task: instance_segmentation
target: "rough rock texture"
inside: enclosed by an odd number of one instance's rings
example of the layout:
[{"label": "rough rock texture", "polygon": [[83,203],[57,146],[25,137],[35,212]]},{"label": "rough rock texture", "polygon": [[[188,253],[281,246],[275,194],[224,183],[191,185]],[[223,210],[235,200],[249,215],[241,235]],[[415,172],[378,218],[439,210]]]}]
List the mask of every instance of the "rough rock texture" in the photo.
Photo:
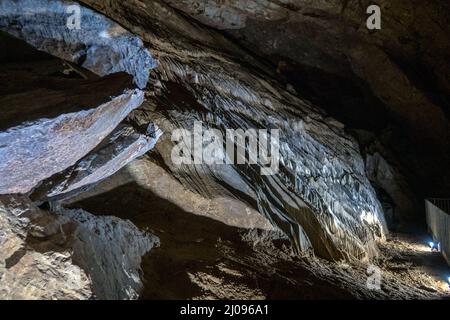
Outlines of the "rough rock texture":
[{"label": "rough rock texture", "polygon": [[[205,30],[197,29],[181,16],[176,16],[177,24],[169,26],[177,37],[172,40],[172,33],[161,32],[157,27],[160,22],[168,23],[174,12],[160,3],[152,2],[147,9],[139,12],[130,11],[137,17],[143,16],[150,21],[143,39],[156,45],[151,48],[159,58],[161,66],[155,75],[162,87],[140,112],[130,118],[141,126],[147,126],[154,116],[162,121],[157,125],[169,133],[176,127],[192,128],[193,119],[203,120],[208,127],[245,129],[256,127],[280,129],[282,133],[280,146],[282,167],[279,173],[273,176],[260,176],[260,167],[240,166],[197,166],[174,169],[169,157],[173,145],[167,137],[158,149],[164,162],[187,187],[208,195],[224,193],[228,189],[234,195],[244,199],[290,236],[297,250],[302,251],[312,248],[320,255],[332,259],[355,258],[364,259],[376,254],[375,239],[382,239],[387,231],[381,209],[371,185],[365,176],[364,163],[358,152],[356,142],[343,132],[341,124],[322,116],[318,110],[294,96],[258,72],[252,73],[237,61],[242,57],[257,65],[256,61],[243,55],[242,51],[218,35],[212,36]],[[113,126],[108,126],[108,116],[103,114],[99,123],[107,127],[95,132],[74,132],[71,141],[79,134],[92,140],[83,142],[83,149],[75,145],[55,161],[65,162],[58,166],[51,164],[55,171],[42,170],[42,176],[32,175],[22,171],[25,177],[36,179],[22,187],[14,181],[14,189],[5,188],[5,192],[27,192],[40,181],[71,166],[96,145],[106,134],[99,139],[94,134],[109,133]],[[228,47],[229,57],[215,50],[200,46],[196,49],[184,37],[186,27],[192,29],[192,36],[199,39],[204,38],[223,47]],[[53,151],[60,140],[65,148],[71,147],[65,140],[53,135],[53,129],[48,129],[43,139],[51,139]],[[114,128],[128,112],[142,102],[141,94],[135,104],[124,112],[115,114]],[[43,159],[47,161],[49,154],[45,147],[41,153],[37,144]],[[31,141],[19,139],[25,148]],[[11,20],[6,19],[6,27],[12,27]],[[51,120],[45,120],[48,128],[53,126]],[[198,60],[198,49],[205,59]],[[75,188],[85,185],[75,182]],[[41,129],[41,123],[32,128]],[[104,110],[104,104],[96,110]],[[33,39],[24,38],[33,44]],[[169,121],[161,120],[161,115]],[[10,165],[5,171],[11,171]],[[220,118],[214,115],[223,114]]]},{"label": "rough rock texture", "polygon": [[[93,295],[89,278],[85,272],[78,266],[72,263],[70,250],[51,250],[53,246],[66,242],[65,233],[57,229],[46,229],[47,222],[53,223],[57,218],[37,209],[28,203],[23,203],[22,199],[2,196],[0,207],[0,226],[1,230],[0,243],[0,298],[5,299],[89,299]],[[28,244],[32,238],[38,239],[43,245],[42,249]],[[51,235],[56,235],[53,241],[45,241],[46,234]]]},{"label": "rough rock texture", "polygon": [[[150,69],[156,66],[148,50],[144,48],[141,40],[114,22],[88,8],[80,6],[71,1],[37,0],[1,0],[0,5],[0,29],[14,36],[24,40],[38,49],[46,52],[65,60],[76,63],[100,76],[121,72],[126,72],[133,76],[138,87],[142,88],[146,86]],[[75,28],[67,27],[72,24],[70,19],[76,13],[73,9],[74,5],[79,8],[80,25]]]},{"label": "rough rock texture", "polygon": [[140,134],[132,127],[128,125],[121,125],[112,132],[104,141],[85,157],[80,160],[73,166],[51,177],[42,183],[33,193],[32,198],[36,200],[52,199],[57,196],[61,198],[67,197],[71,193],[79,193],[81,188],[88,187],[110,176],[135,159],[152,150],[162,133],[155,125],[151,124],[146,134]]},{"label": "rough rock texture", "polygon": [[[429,297],[442,294],[434,282],[417,275],[420,285],[394,277],[397,270],[414,279],[415,274],[384,261],[386,253],[378,257],[378,243],[386,238],[387,228],[380,199],[397,205],[404,217],[412,207],[400,167],[416,170],[448,155],[448,121],[445,114],[447,78],[435,75],[439,68],[448,71],[445,59],[447,45],[443,45],[446,15],[439,12],[439,5],[428,5],[424,25],[437,33],[437,43],[408,38],[402,28],[411,23],[407,15],[398,19],[404,1],[388,6],[395,13],[386,16],[393,32],[379,35],[365,31],[356,1],[232,1],[228,2],[204,1],[135,0],[81,1],[128,28],[145,42],[91,9],[81,8],[81,30],[71,30],[66,26],[69,1],[0,1],[0,28],[40,49],[76,64],[65,63],[67,69],[44,72],[44,85],[33,76],[34,69],[8,65],[9,71],[0,73],[3,80],[18,70],[26,81],[18,88],[9,84],[0,97],[3,106],[15,105],[14,112],[0,113],[0,161],[0,174],[5,192],[33,192],[30,197],[39,204],[48,205],[53,214],[38,209],[25,198],[5,197],[3,224],[13,242],[0,272],[5,297],[60,297],[121,299],[142,298],[227,298],[304,297],[311,288],[320,289],[308,296],[343,297]],[[253,165],[173,164],[171,134],[180,128],[192,130],[197,120],[223,134],[229,129],[279,129],[280,168],[274,175],[262,175],[262,162]],[[337,115],[325,97],[337,98],[337,106],[368,107],[363,126],[375,126],[377,135],[385,135],[388,127],[376,123],[386,120],[398,130],[389,139],[365,145],[350,135],[344,124],[329,116],[320,106]],[[379,293],[368,292],[365,287],[366,263],[387,264],[387,282]],[[141,89],[146,86],[150,68],[155,66],[147,48],[160,63],[150,74],[151,90],[123,91],[122,75],[111,75],[100,80],[95,76],[127,71]],[[80,274],[76,283],[69,281],[62,292],[29,291],[30,276],[37,279],[37,287],[67,279],[68,271]],[[408,167],[391,151],[382,149],[397,144],[414,155],[411,141],[424,148],[424,154]],[[432,71],[424,77],[445,94],[435,95],[413,77],[422,65]],[[104,82],[111,91],[122,89],[119,94],[105,94],[94,102],[89,99]],[[30,208],[32,218],[22,221],[10,211],[22,205]],[[445,186],[445,179],[437,176],[439,165],[426,171],[432,181]],[[139,230],[149,231],[161,239],[161,248],[140,258],[159,241]],[[70,248],[71,252],[62,265],[55,255]],[[434,49],[404,49],[411,41]],[[310,257],[309,252],[340,263],[329,264]],[[41,73],[49,61],[39,58],[36,64]],[[54,88],[66,88],[69,83],[80,89],[60,92]],[[141,264],[146,286],[142,287],[138,268]],[[152,154],[131,162],[153,147]],[[50,278],[41,264],[55,271]],[[428,31],[409,34],[420,39]],[[0,56],[15,61],[9,51]],[[37,107],[25,101],[37,98]],[[249,150],[248,143],[234,145]],[[390,245],[381,242],[382,251]],[[387,216],[394,221],[395,212]]]},{"label": "rough rock texture", "polygon": [[[102,78],[85,69],[40,52],[18,40],[0,33],[0,78],[3,84],[0,90],[0,193],[26,193],[31,191],[40,196],[37,202],[42,203],[52,196],[79,191],[106,178],[131,161],[152,149],[162,133],[150,120],[144,129],[123,121],[131,111],[140,106],[144,99],[144,92],[133,88],[131,76],[123,73],[106,76]],[[51,212],[41,210],[25,196],[3,195],[0,199],[0,299],[137,299],[142,287],[140,276],[141,257],[160,242],[158,238],[140,231],[129,221],[107,216],[96,217],[83,210],[67,210],[51,202]]]},{"label": "rough rock texture", "polygon": [[[450,186],[450,171],[447,165],[450,161],[450,125],[449,121],[450,89],[450,23],[450,5],[445,1],[400,0],[396,1],[384,0],[374,1],[338,0],[327,1],[305,0],[206,1],[188,0],[163,0],[168,4],[208,26],[219,29],[250,51],[268,59],[299,93],[310,98],[346,124],[358,128],[385,129],[391,125],[396,128],[384,145],[396,156],[397,160],[409,173],[407,177],[415,192],[415,197],[423,198],[432,195],[446,197]],[[372,3],[381,7],[382,30],[369,30],[366,26],[367,15],[366,10]],[[413,200],[408,206],[416,206]]]},{"label": "rough rock texture", "polygon": [[398,157],[387,145],[386,141],[390,139],[390,135],[389,130],[384,131],[379,137],[376,133],[364,130],[351,130],[352,134],[356,136],[359,143],[361,152],[365,158],[366,170],[368,176],[377,193],[379,199],[382,205],[389,228],[391,231],[408,230],[417,226],[418,221],[423,221],[424,217],[423,212],[423,200],[418,193],[416,188],[411,182],[411,178],[412,172],[402,164],[403,159]]},{"label": "rough rock texture", "polygon": [[160,133],[155,127],[152,133],[147,130],[133,129],[130,125],[116,129],[129,113],[140,105],[145,97],[141,90],[129,90],[133,87],[131,77],[123,73],[111,75],[100,78],[86,70],[40,52],[16,39],[6,36],[2,33],[0,37],[0,43],[6,50],[2,53],[0,79],[4,85],[0,90],[0,157],[2,161],[0,171],[3,177],[0,183],[0,193],[23,193],[28,192],[43,180],[49,180],[56,174],[78,163],[77,172],[90,170],[90,178],[84,177],[83,181],[71,181],[78,183],[75,188],[101,180],[135,158],[150,150],[158,139]]},{"label": "rough rock texture", "polygon": [[[367,174],[372,183],[382,189],[386,194],[390,196],[394,206],[392,209],[391,215],[389,218],[392,226],[396,221],[394,220],[404,220],[402,222],[419,210],[419,206],[418,202],[415,198],[415,194],[410,189],[403,176],[400,176],[398,171],[393,168],[380,154],[376,152],[372,155],[367,155],[366,160],[366,168]],[[380,194],[378,198],[383,198]],[[388,210],[385,210],[386,215]]]},{"label": "rough rock texture", "polygon": [[0,299],[87,299],[91,298],[110,299],[135,299],[142,286],[139,275],[141,257],[159,242],[158,238],[142,233],[131,222],[112,217],[96,217],[82,210],[61,210],[56,213],[51,213],[38,209],[26,197],[12,196],[0,196],[0,224],[1,228],[0,247]]},{"label": "rough rock texture", "polygon": [[0,133],[0,174],[2,178],[0,184],[0,194],[17,193],[27,193],[41,181],[73,165],[101,142],[129,113],[143,102],[143,92],[135,90],[127,92],[96,108],[75,113],[64,114],[52,119],[38,119],[33,122],[14,127]]},{"label": "rough rock texture", "polygon": [[5,49],[2,53],[0,78],[3,84],[0,89],[1,112],[0,117],[0,130],[4,131],[10,128],[33,122],[35,120],[44,118],[51,119],[66,113],[75,113],[83,110],[92,109],[110,101],[112,97],[116,97],[122,95],[126,89],[133,89],[132,77],[122,73],[100,78],[85,69],[79,68],[62,60],[41,52],[19,40],[0,32],[0,45]]},{"label": "rough rock texture", "polygon": [[[354,140],[344,132],[341,125],[332,119],[324,117],[318,109],[291,94],[274,81],[276,74],[262,70],[262,66],[237,47],[218,34],[214,34],[191,23],[169,7],[158,1],[131,2],[110,1],[106,4],[94,1],[83,1],[123,24],[142,37],[149,45],[153,55],[159,60],[159,67],[155,70],[153,82],[157,87],[153,97],[149,97],[145,104],[130,117],[145,124],[151,117],[167,135],[162,137],[157,147],[164,165],[190,189],[211,197],[228,192],[250,204],[281,229],[289,235],[298,250],[307,250],[312,247],[317,254],[332,259],[357,257],[363,259],[376,254],[375,239],[382,239],[386,231],[381,207],[365,174],[364,164]],[[282,158],[280,172],[272,176],[261,176],[259,166],[212,166],[202,165],[177,167],[172,164],[170,156],[173,144],[170,140],[172,130],[179,127],[192,129],[195,119],[202,120],[205,126],[217,128],[223,132],[225,128],[277,128],[281,130],[280,152]],[[242,61],[255,65],[251,72]]]},{"label": "rough rock texture", "polygon": [[147,234],[139,230],[129,221],[113,217],[97,217],[79,209],[77,210],[62,210],[59,214],[69,221],[76,221],[80,225],[75,232],[76,240],[73,244],[74,253],[73,258],[90,276],[94,293],[98,299],[137,299],[142,288],[140,276],[141,257],[154,247],[159,245],[159,239],[155,236]]},{"label": "rough rock texture", "polygon": [[[440,255],[431,253],[423,238],[404,239],[395,235],[380,245],[382,255],[369,263],[356,261],[339,263],[325,261],[309,254],[295,254],[288,239],[280,236],[278,231],[256,211],[231,196],[210,198],[189,191],[169,173],[160,167],[160,163],[149,155],[131,163],[90,190],[72,198],[64,200],[64,205],[74,208],[82,208],[97,215],[113,214],[124,219],[129,219],[138,227],[149,230],[160,238],[162,244],[143,257],[142,264],[144,287],[139,298],[146,299],[358,299],[425,299],[445,297],[448,293],[446,283],[441,274],[447,274],[448,266]],[[378,265],[382,272],[381,290],[370,290],[366,287],[368,265]]]},{"label": "rough rock texture", "polygon": [[[257,211],[255,209],[230,195],[225,194],[214,198],[209,198],[185,188],[171,173],[166,171],[155,161],[150,161],[148,157],[136,160],[124,167],[121,171],[105,180],[87,192],[64,198],[62,205],[76,207],[76,203],[107,193],[130,184],[130,190],[124,193],[131,194],[134,186],[136,190],[146,190],[149,194],[153,194],[155,198],[159,198],[192,214],[211,219],[232,227],[243,229],[254,230],[258,229],[266,232],[279,233],[278,237],[283,237],[282,233]],[[123,197],[124,201],[133,195]]]}]

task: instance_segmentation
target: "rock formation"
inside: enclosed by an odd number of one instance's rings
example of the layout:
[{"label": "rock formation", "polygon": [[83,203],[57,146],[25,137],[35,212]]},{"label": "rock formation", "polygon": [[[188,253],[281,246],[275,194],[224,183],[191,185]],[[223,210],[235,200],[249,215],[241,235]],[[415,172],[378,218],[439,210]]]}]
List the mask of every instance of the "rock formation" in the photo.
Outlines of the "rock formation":
[{"label": "rock formation", "polygon": [[[54,202],[54,198],[63,194],[79,192],[108,177],[136,158],[152,149],[162,132],[150,120],[144,130],[124,121],[130,113],[144,102],[144,91],[134,88],[133,81],[139,86],[145,87],[149,71],[154,65],[153,59],[140,40],[109,20],[91,10],[83,8],[84,22],[91,25],[90,31],[71,32],[63,25],[65,9],[70,3],[47,1],[35,2],[0,1],[0,29],[27,41],[32,47],[1,33],[0,42],[5,49],[1,57],[1,80],[5,85],[1,88],[0,139],[0,194],[4,194],[1,199],[0,211],[1,229],[0,297],[10,299],[136,299],[142,288],[140,269],[141,257],[158,244],[158,238],[137,229],[131,222],[113,217],[96,217],[82,210],[66,210]],[[37,208],[25,194],[32,195],[38,204],[51,202],[50,212]],[[97,32],[117,32],[99,39]],[[38,52],[33,47],[45,51],[63,60]]]},{"label": "rock formation", "polygon": [[[5,1],[0,2],[0,29],[16,37],[24,40],[38,49],[70,62],[74,62],[91,71],[101,76],[121,72],[126,72],[134,77],[134,81],[141,89],[147,85],[149,70],[155,67],[155,63],[147,49],[143,47],[142,41],[114,22],[88,8],[75,5],[80,11],[73,10],[74,3],[65,1],[34,0],[24,1]],[[77,13],[81,19],[78,25],[70,25],[71,21],[69,18],[72,13]]]},{"label": "rock formation", "polygon": [[[376,33],[366,28],[362,1],[205,1],[137,0],[79,1],[81,5],[64,0],[0,0],[0,32],[0,43],[7,49],[0,57],[0,80],[7,85],[0,89],[0,193],[0,224],[1,228],[0,295],[7,298],[76,298],[124,299],[164,297],[180,298],[182,287],[194,297],[241,298],[282,297],[285,288],[304,295],[302,281],[293,280],[300,288],[289,286],[289,271],[275,267],[277,258],[303,274],[319,266],[300,263],[295,259],[311,254],[338,263],[365,263],[378,260],[379,249],[391,229],[417,221],[420,214],[416,200],[427,191],[436,192],[448,184],[449,130],[447,103],[449,88],[448,39],[447,4],[429,4],[424,12],[412,12],[408,4],[383,2],[383,29]],[[212,155],[200,154],[203,161],[180,165],[173,161],[176,132],[194,132],[198,126],[226,137],[229,130],[279,129],[279,141],[271,147],[271,155],[279,151],[274,173],[262,174],[267,163],[239,164],[216,164]],[[253,263],[260,274],[280,271],[277,294],[243,285],[241,296],[227,282],[223,290],[210,287],[219,274],[263,281],[264,276],[253,274],[247,266]],[[233,150],[241,148],[251,157],[250,140],[233,140]],[[80,12],[79,26],[67,26],[75,6]],[[182,270],[171,278],[162,274],[165,265]],[[424,297],[424,292],[403,290],[408,297]],[[349,296],[370,297],[363,288]],[[194,291],[192,283],[206,292],[204,297]],[[410,28],[412,20],[420,18],[421,25]],[[428,72],[421,81],[416,76],[425,68]],[[182,283],[176,294],[173,281]],[[47,282],[54,284],[47,291],[42,285]],[[209,138],[203,135],[201,145],[206,145]],[[408,163],[401,155],[415,157]],[[237,272],[232,261],[243,268]],[[431,31],[436,37],[425,38]]]},{"label": "rock formation", "polygon": [[[261,74],[263,66],[259,64],[232,43],[218,35],[214,38],[205,30],[197,28],[160,2],[150,2],[139,8],[129,4],[111,3],[106,8],[100,4],[88,3],[138,33],[149,44],[152,52],[159,60],[159,68],[155,70],[153,82],[161,86],[132,117],[137,121],[144,121],[150,115],[164,132],[170,133],[174,128],[192,128],[195,120],[200,120],[209,127],[221,129],[230,128],[281,128],[281,158],[282,167],[279,174],[261,178],[258,168],[244,167],[226,168],[202,165],[183,168],[173,168],[170,157],[172,142],[164,137],[157,149],[171,171],[182,179],[188,170],[185,186],[201,193],[217,189],[230,190],[242,198],[250,198],[253,206],[291,237],[296,248],[304,251],[312,247],[319,255],[333,259],[348,257],[366,258],[376,254],[375,240],[384,236],[386,230],[381,209],[374,192],[365,175],[363,161],[358,154],[357,145],[352,138],[344,133],[339,123],[323,116],[319,110],[291,94],[273,80],[274,75]],[[130,25],[126,18],[129,13],[150,21],[144,32],[139,32],[139,26]],[[199,44],[192,46],[194,39],[224,49],[224,53]],[[241,63],[242,59],[255,64],[259,71],[250,71]],[[164,21],[172,21],[165,32],[156,27]]]},{"label": "rock formation", "polygon": [[139,279],[140,262],[143,255],[159,243],[158,238],[141,232],[132,223],[113,217],[96,217],[82,210],[57,209],[52,213],[39,209],[24,196],[1,196],[0,203],[1,250],[0,277],[0,298],[5,299],[132,299],[137,297],[142,285]]}]

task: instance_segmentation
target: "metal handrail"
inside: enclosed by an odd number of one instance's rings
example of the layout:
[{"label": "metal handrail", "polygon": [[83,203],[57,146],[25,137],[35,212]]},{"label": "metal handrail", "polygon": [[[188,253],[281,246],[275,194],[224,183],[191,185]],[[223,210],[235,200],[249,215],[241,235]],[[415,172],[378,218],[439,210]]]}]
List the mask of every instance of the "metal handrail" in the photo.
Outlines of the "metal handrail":
[{"label": "metal handrail", "polygon": [[450,198],[427,198],[429,199],[425,199],[430,202],[439,208],[443,211],[448,214],[450,214]]},{"label": "metal handrail", "polygon": [[427,223],[429,230],[432,235],[434,240],[439,242],[441,246],[441,251],[444,257],[450,266],[450,209],[450,199],[425,199],[426,217]]}]

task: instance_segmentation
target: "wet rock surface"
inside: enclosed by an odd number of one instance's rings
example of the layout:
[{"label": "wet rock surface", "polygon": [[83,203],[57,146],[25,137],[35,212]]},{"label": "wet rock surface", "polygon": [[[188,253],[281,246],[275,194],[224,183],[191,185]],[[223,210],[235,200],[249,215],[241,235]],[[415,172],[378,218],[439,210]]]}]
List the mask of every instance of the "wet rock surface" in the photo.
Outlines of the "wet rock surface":
[{"label": "wet rock surface", "polygon": [[[100,78],[86,70],[38,52],[31,47],[2,34],[0,40],[5,46],[18,47],[27,58],[17,56],[15,51],[5,53],[2,59],[0,78],[5,84],[0,91],[0,146],[1,171],[0,193],[28,193],[41,182],[74,165],[96,148],[100,148],[104,158],[102,165],[95,163],[97,172],[102,167],[105,172],[99,173],[96,179],[87,180],[82,184],[88,184],[106,178],[108,170],[113,173],[130,161],[152,148],[158,137],[134,132],[133,128],[114,131],[132,110],[140,106],[144,99],[144,92],[133,88],[131,77],[121,73]],[[88,161],[93,161],[92,154]]]}]

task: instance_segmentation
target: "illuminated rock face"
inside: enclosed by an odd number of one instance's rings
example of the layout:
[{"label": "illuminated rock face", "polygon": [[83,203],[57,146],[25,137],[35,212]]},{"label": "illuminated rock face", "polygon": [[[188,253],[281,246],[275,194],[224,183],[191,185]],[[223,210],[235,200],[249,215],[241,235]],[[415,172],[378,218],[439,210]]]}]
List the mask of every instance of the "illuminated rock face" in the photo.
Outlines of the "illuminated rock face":
[{"label": "illuminated rock face", "polygon": [[[75,2],[46,0],[1,0],[0,5],[0,29],[16,37],[24,40],[38,49],[46,52],[62,59],[76,63],[89,70],[101,76],[121,72],[125,72],[133,76],[137,86],[142,88],[146,86],[150,70],[155,67],[155,62],[139,38],[133,35],[116,23],[86,7],[78,6]],[[80,20],[79,24],[73,23],[72,17]],[[78,17],[78,11],[73,6],[80,8]]]},{"label": "illuminated rock face", "polygon": [[0,142],[2,146],[0,150],[0,174],[3,178],[0,183],[0,194],[27,193],[41,181],[73,165],[101,142],[129,113],[143,102],[143,93],[139,91],[130,91],[94,109],[73,113],[65,114],[53,119],[41,119],[16,127],[11,128],[4,132],[0,132]]},{"label": "illuminated rock face", "polygon": [[[352,258],[365,259],[377,254],[376,239],[382,239],[387,232],[381,208],[374,191],[366,176],[364,164],[356,143],[343,129],[342,124],[326,116],[318,109],[287,91],[285,87],[276,81],[274,72],[265,69],[266,75],[260,73],[262,66],[230,42],[218,35],[213,36],[204,29],[195,27],[162,3],[155,1],[142,3],[113,1],[108,3],[84,1],[134,31],[151,45],[150,50],[160,58],[153,82],[158,85],[141,108],[131,115],[133,121],[146,123],[150,119],[155,119],[156,124],[166,133],[161,139],[156,149],[171,172],[183,182],[186,188],[211,196],[230,191],[236,196],[247,201],[289,236],[298,251],[314,250],[318,255],[335,260]],[[205,127],[216,128],[223,132],[227,129],[270,128],[280,129],[280,172],[271,176],[261,176],[259,166],[215,166],[201,165],[177,167],[171,161],[171,151],[174,144],[170,140],[170,133],[177,128],[192,129],[195,120],[202,120]],[[144,31],[142,26],[132,21],[148,21]],[[206,46],[193,45],[194,41],[202,41]],[[248,61],[251,67],[244,66],[239,61]],[[161,23],[168,26],[166,30],[160,28]]]},{"label": "illuminated rock face", "polygon": [[[27,42],[36,48],[78,65],[70,65],[69,70],[59,67],[41,77],[25,81],[23,91],[7,83],[8,91],[0,89],[0,106],[14,106],[0,115],[0,193],[26,193],[38,204],[49,202],[52,213],[39,211],[45,217],[43,226],[58,236],[57,228],[68,224],[76,226],[69,232],[75,239],[67,247],[74,249],[73,265],[46,261],[34,250],[29,260],[18,259],[29,251],[13,250],[3,258],[6,264],[29,271],[28,263],[49,264],[64,275],[77,271],[83,281],[67,289],[67,297],[137,298],[141,287],[138,271],[141,256],[159,242],[125,221],[110,217],[96,217],[81,209],[67,210],[60,205],[83,205],[71,198],[89,201],[116,182],[116,187],[131,182],[137,184],[127,189],[137,193],[134,199],[147,198],[169,202],[170,212],[187,224],[179,228],[189,228],[189,213],[195,216],[194,231],[201,231],[203,221],[198,216],[220,222],[233,230],[208,222],[223,233],[244,229],[252,231],[250,238],[256,243],[289,238],[294,254],[310,251],[329,260],[369,260],[378,254],[377,241],[382,241],[388,232],[382,208],[368,177],[387,192],[396,194],[395,201],[408,207],[397,173],[383,157],[364,156],[356,139],[348,133],[344,124],[329,116],[284,79],[292,61],[277,61],[271,66],[220,33],[195,23],[178,13],[172,6],[215,28],[224,30],[236,38],[249,32],[255,36],[243,44],[271,59],[280,54],[278,45],[255,41],[259,36],[270,42],[279,36],[286,60],[296,53],[287,47],[294,39],[283,36],[282,32],[256,34],[255,29],[270,30],[274,24],[300,12],[306,18],[287,31],[290,36],[301,26],[317,26],[309,20],[327,22],[319,13],[326,9],[334,12],[337,7],[315,8],[312,13],[292,6],[281,7],[269,1],[254,1],[247,7],[241,8],[243,1],[215,8],[215,1],[208,1],[205,11],[193,12],[189,6],[195,1],[104,1],[82,0],[100,13],[81,7],[81,30],[66,27],[69,1],[0,1],[0,29]],[[174,165],[171,157],[174,144],[170,136],[177,128],[192,130],[196,121],[201,121],[205,127],[219,130],[263,128],[280,130],[279,150],[280,154],[279,170],[271,175],[261,175],[260,165]],[[362,77],[378,94],[392,96],[410,85],[406,82],[394,89],[376,77],[375,69],[386,62],[388,72],[396,79],[403,75],[384,52],[375,51],[375,64],[366,66],[363,58],[369,47],[355,46],[350,53],[338,49],[330,55],[343,59],[342,54],[347,53],[354,75]],[[114,200],[114,214],[126,219],[137,218],[141,229],[153,228],[151,203],[143,201],[146,211],[137,203],[132,203],[130,212],[125,202]],[[348,66],[325,55],[328,34],[317,41],[322,50],[302,53],[319,69],[348,75]],[[5,204],[0,222],[11,230],[16,222]],[[445,133],[446,124],[441,118],[439,108],[432,108],[430,118],[438,120],[439,130]],[[48,297],[45,292],[22,292],[18,289],[17,296]],[[0,291],[7,297],[15,294],[8,289],[17,284],[10,280]],[[133,89],[125,76],[116,72],[128,73],[142,90]],[[313,34],[304,32],[309,42],[299,42],[312,49]],[[176,232],[159,231],[169,243]],[[11,201],[32,206],[28,199],[13,197]],[[26,79],[28,69],[15,66],[10,74],[17,73],[16,67]],[[93,205],[97,214],[106,214],[98,207],[107,206],[106,202]],[[28,226],[28,221],[17,230],[9,232],[8,239]],[[397,100],[391,108],[398,110],[406,102]],[[124,167],[135,176],[123,180]],[[108,19],[113,19],[137,35],[132,34]],[[417,107],[424,96],[415,94]],[[200,243],[205,239],[195,238],[188,241]],[[148,51],[158,58],[158,67]],[[407,127],[414,123],[414,118],[408,118]],[[368,150],[369,156],[379,150]],[[147,156],[130,163],[150,151]],[[257,233],[262,230],[266,239]],[[152,86],[146,90],[149,79]],[[0,73],[1,79],[9,79]]]},{"label": "illuminated rock face", "polygon": [[67,210],[54,204],[50,206],[51,212],[41,210],[25,196],[7,195],[32,193],[39,203],[70,193],[79,192],[108,177],[136,158],[151,150],[162,133],[150,120],[145,131],[124,122],[129,114],[144,102],[144,92],[133,85],[145,87],[150,69],[154,66],[154,62],[140,40],[104,17],[86,8],[81,8],[82,30],[70,30],[65,26],[67,2],[49,1],[0,1],[0,30],[24,40],[33,47],[65,60],[55,59],[1,33],[0,38],[2,49],[0,78],[4,84],[0,90],[0,195],[0,278],[0,298],[8,299],[137,299],[142,287],[139,271],[142,256],[159,244],[158,238],[137,229],[131,222],[114,217],[96,217],[83,210]]},{"label": "illuminated rock face", "polygon": [[[65,60],[58,60],[34,53],[38,61],[18,61],[16,55],[20,49],[10,53],[3,53],[2,57],[6,62],[1,78],[6,84],[0,99],[1,106],[0,123],[1,158],[0,174],[5,177],[0,183],[0,194],[17,193],[28,193],[42,181],[74,165],[102,142],[130,113],[144,102],[144,92],[135,88],[124,72],[128,73],[136,84],[141,87],[146,86],[150,69],[156,66],[148,50],[144,48],[141,40],[107,18],[91,10],[71,2],[45,1],[0,1],[0,30],[25,41],[33,47]],[[157,139],[136,133],[133,139],[114,140],[116,148],[111,148],[109,157],[115,161],[106,162],[95,170],[98,176],[94,174],[77,184],[76,188],[101,180],[153,147]],[[79,26],[70,26],[70,16],[79,14],[72,19],[80,19]],[[3,44],[11,41],[2,36]],[[32,51],[27,47],[20,45],[26,51]],[[81,65],[68,65],[65,61]]]},{"label": "illuminated rock face", "polygon": [[[148,30],[140,34],[146,42],[162,44],[150,47],[161,59],[154,80],[163,86],[152,91],[149,100],[128,118],[142,127],[154,121],[167,135],[157,149],[176,177],[180,176],[186,187],[205,194],[222,194],[228,188],[237,196],[245,198],[270,221],[288,235],[297,251],[314,250],[318,255],[335,260],[353,258],[366,259],[376,255],[376,239],[383,239],[387,231],[380,205],[372,188],[365,175],[364,164],[355,141],[344,132],[341,124],[323,115],[318,109],[287,91],[278,83],[237,63],[243,54],[237,47],[219,37],[215,38],[200,28],[190,30],[183,17],[175,15],[155,1],[139,12],[131,11],[120,16],[122,5],[112,3],[111,9],[118,9],[111,17],[127,26],[127,14],[140,15],[149,21]],[[63,114],[56,118],[44,119],[11,128],[4,132],[4,175],[14,170],[19,173],[5,180],[2,193],[23,193],[31,191],[40,181],[47,180],[34,195],[40,200],[80,191],[85,187],[102,180],[154,145],[157,138],[123,140],[129,143],[116,148],[113,141],[106,142],[106,155],[99,158],[91,150],[99,145],[126,116],[143,103],[143,93],[137,90],[122,95],[95,108]],[[88,26],[92,22],[93,30],[70,30],[64,24],[66,3],[37,2],[49,15],[22,15],[27,10],[34,12],[26,0],[24,6],[9,8],[8,1],[1,4],[6,7],[2,17],[2,29],[28,42],[35,47],[71,61],[78,51],[62,43],[86,43],[93,57],[86,56],[82,66],[100,75],[124,70],[133,75],[135,81],[141,77],[127,68],[105,70],[112,52],[121,47],[127,53],[135,53],[126,48],[130,39],[138,39],[125,32],[111,38],[99,37],[110,22],[94,12],[82,9]],[[169,135],[175,127],[190,128],[195,119],[204,121],[206,126],[220,129],[276,128],[280,130],[280,170],[273,175],[263,177],[258,166],[229,166],[225,168],[205,165],[176,168],[170,160],[170,151],[173,147]],[[189,37],[206,40],[226,48],[232,55],[228,56],[207,47],[192,48],[192,42],[183,36],[189,30]],[[148,59],[139,55],[122,57],[127,63],[145,64]],[[155,33],[153,27],[162,22],[171,24],[172,32]],[[29,27],[17,29],[15,21],[19,21]],[[100,47],[97,41],[110,48],[96,51]],[[245,56],[258,69],[258,62]],[[39,163],[41,169],[37,171],[33,163]],[[58,16],[49,23],[49,19],[53,14]],[[95,9],[102,5],[90,3]],[[199,54],[209,58],[198,59]],[[115,65],[122,66],[120,58]]]},{"label": "illuminated rock face", "polygon": [[54,214],[37,208],[26,197],[16,196],[0,196],[0,227],[2,234],[0,241],[0,299],[88,299],[92,298],[103,299],[136,299],[142,286],[139,276],[140,260],[143,255],[159,244],[159,238],[139,231],[131,222],[112,217],[96,217],[82,210],[57,209]]},{"label": "illuminated rock face", "polygon": [[119,125],[104,141],[91,152],[74,165],[44,181],[33,193],[33,197],[41,201],[45,200],[63,198],[73,194],[82,192],[82,188],[88,188],[105,179],[112,175],[132,161],[153,149],[162,132],[157,127],[153,135],[139,134],[132,126],[126,125]]},{"label": "illuminated rock face", "polygon": [[[369,30],[365,24],[369,16],[366,11],[370,4],[362,1],[257,0],[253,1],[177,0],[161,0],[211,28],[219,29],[236,42],[272,62],[300,93],[310,99],[349,127],[360,129],[367,128],[380,133],[384,146],[368,153],[381,152],[395,154],[402,170],[409,172],[407,177],[410,184],[414,186],[417,198],[423,199],[431,194],[448,197],[447,191],[450,187],[450,125],[449,121],[450,69],[448,54],[450,50],[449,25],[450,7],[448,2],[426,3],[419,1],[398,1],[382,0],[375,2],[381,9],[381,30]],[[414,220],[423,214],[423,204],[418,205],[412,199],[408,205],[403,200],[399,209],[404,217]],[[382,189],[390,195],[392,187]]]}]

